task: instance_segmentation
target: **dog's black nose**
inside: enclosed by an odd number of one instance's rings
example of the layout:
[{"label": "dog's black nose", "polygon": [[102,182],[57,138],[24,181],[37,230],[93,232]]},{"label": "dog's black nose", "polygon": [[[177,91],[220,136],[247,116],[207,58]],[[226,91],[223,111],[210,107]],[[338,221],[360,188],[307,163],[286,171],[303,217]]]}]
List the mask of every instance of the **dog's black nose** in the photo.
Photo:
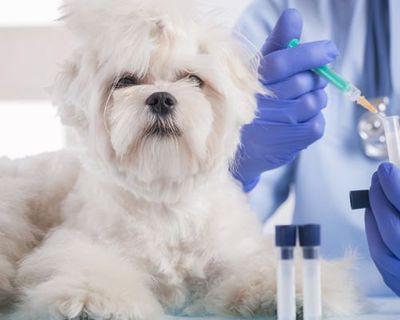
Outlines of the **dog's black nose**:
[{"label": "dog's black nose", "polygon": [[146,105],[148,105],[153,113],[159,115],[163,116],[167,115],[172,112],[172,111],[177,103],[177,102],[176,98],[169,93],[165,92],[156,92],[149,96],[146,101]]}]

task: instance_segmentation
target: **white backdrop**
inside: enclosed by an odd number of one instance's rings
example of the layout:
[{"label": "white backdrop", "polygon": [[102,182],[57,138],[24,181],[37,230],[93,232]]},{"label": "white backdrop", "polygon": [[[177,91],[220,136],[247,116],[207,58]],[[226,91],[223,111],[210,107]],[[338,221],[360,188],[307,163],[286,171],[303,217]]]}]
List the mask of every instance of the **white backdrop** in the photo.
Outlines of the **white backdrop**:
[{"label": "white backdrop", "polygon": [[[35,26],[52,25],[59,15],[58,9],[63,1],[60,0],[0,0],[0,26]],[[238,14],[247,4],[251,0],[199,0],[205,7],[212,8],[218,8],[223,9],[228,17],[223,19],[231,22],[236,18]]]}]

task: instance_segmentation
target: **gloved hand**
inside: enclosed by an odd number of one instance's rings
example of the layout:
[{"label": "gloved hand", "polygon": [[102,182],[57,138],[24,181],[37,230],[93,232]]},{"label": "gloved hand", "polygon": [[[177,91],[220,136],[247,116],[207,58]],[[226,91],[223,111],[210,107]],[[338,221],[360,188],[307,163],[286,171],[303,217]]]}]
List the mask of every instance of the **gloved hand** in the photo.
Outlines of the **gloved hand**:
[{"label": "gloved hand", "polygon": [[292,8],[284,11],[271,34],[268,38],[261,51],[263,57],[259,69],[261,81],[266,88],[273,92],[274,96],[257,95],[258,109],[256,120],[242,129],[241,146],[237,152],[235,162],[231,170],[235,178],[242,182],[244,191],[249,191],[257,184],[260,174],[290,162],[304,149],[323,136],[325,124],[321,111],[327,104],[327,96],[324,89],[328,82],[309,70],[332,62],[338,54],[336,47],[331,41],[321,41],[303,44],[289,50],[288,45],[293,38],[300,38],[302,31],[302,19],[299,13]]},{"label": "gloved hand", "polygon": [[373,176],[370,191],[370,199],[371,209],[366,210],[365,218],[366,230],[370,253],[385,282],[396,294],[400,296],[400,168],[388,163],[383,163]]}]

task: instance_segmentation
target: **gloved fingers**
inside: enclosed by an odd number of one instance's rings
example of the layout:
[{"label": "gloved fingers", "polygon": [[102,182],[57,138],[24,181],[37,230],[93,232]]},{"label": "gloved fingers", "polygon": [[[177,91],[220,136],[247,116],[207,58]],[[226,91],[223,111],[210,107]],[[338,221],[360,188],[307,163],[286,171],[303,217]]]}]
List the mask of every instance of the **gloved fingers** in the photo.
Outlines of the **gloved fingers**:
[{"label": "gloved fingers", "polygon": [[400,213],[389,201],[385,195],[383,190],[377,173],[375,173],[372,178],[372,182],[370,190],[370,200],[372,212],[374,216],[380,233],[383,240],[386,245],[399,260],[400,258]]},{"label": "gloved fingers", "polygon": [[[399,296],[400,296],[400,274],[394,275],[393,275],[390,273],[388,273],[383,270],[383,271],[378,267],[383,277],[385,284],[390,288]],[[397,270],[400,270],[400,262],[398,266],[397,265]]]},{"label": "gloved fingers", "polygon": [[[369,248],[371,256],[374,262],[383,276],[384,276],[385,280],[396,279],[399,281],[398,277],[400,276],[400,261],[391,251],[386,245],[383,240],[376,221],[374,215],[370,209],[367,209],[365,215],[365,220],[366,232],[368,243]],[[387,283],[389,287],[392,287],[393,283]]]},{"label": "gloved fingers", "polygon": [[378,174],[379,180],[385,195],[388,199],[396,208],[400,213],[400,168],[391,163],[384,163],[379,166],[378,170]]},{"label": "gloved fingers", "polygon": [[312,124],[315,120],[317,124],[320,123],[322,119],[325,124],[325,122],[321,112],[322,109],[326,108],[328,102],[328,98],[326,92],[321,89],[304,95],[297,100],[300,107],[298,110],[298,115],[299,113],[298,119],[299,123],[305,123],[311,120]]},{"label": "gloved fingers", "polygon": [[328,99],[325,90],[317,90],[304,95],[295,100],[279,100],[266,96],[258,95],[258,108],[257,117],[269,122],[273,122],[293,124],[304,123],[314,118],[326,107]]},{"label": "gloved fingers", "polygon": [[[266,120],[260,118],[256,118],[251,125],[245,126],[246,133],[250,133],[247,140],[255,142],[261,139],[263,143],[257,144],[257,148],[263,148],[263,150],[258,152],[261,154],[267,154],[271,153],[271,150],[292,150],[296,152],[300,151],[304,149],[314,142],[322,138],[325,128],[325,120],[321,112],[317,116],[303,123],[293,124],[266,121]],[[279,137],[279,139],[274,139],[274,137]],[[271,156],[275,156],[273,153]]]},{"label": "gloved fingers", "polygon": [[293,9],[286,9],[281,15],[276,24],[273,30],[267,39],[261,50],[261,54],[264,56],[274,51],[286,48],[291,40],[295,38],[300,39],[302,33],[303,23],[302,18],[300,14],[297,10]]},{"label": "gloved fingers", "polygon": [[293,48],[288,48],[273,52],[267,55],[262,59],[259,70],[261,81],[266,85],[272,84],[286,79],[300,72],[307,71],[330,63],[335,60],[339,53],[335,45],[332,41],[319,41],[302,44]]},{"label": "gloved fingers", "polygon": [[304,142],[303,143],[303,149],[304,149],[313,143],[322,138],[325,130],[326,123],[323,115],[320,111],[316,116],[303,123],[297,124],[298,130],[299,130],[298,135],[299,140],[303,137]]},{"label": "gloved fingers", "polygon": [[282,99],[290,100],[295,99],[309,92],[321,89],[323,89],[328,85],[328,81],[311,71],[306,71],[297,74],[286,79],[280,82],[269,84],[268,88],[277,98]]},{"label": "gloved fingers", "polygon": [[306,148],[312,143],[322,137],[324,131],[325,123],[324,119],[321,113],[320,114],[304,123],[292,125],[284,123],[270,122],[257,118],[250,124],[243,127],[242,132],[242,141],[245,141],[240,148],[236,158],[238,160],[235,166],[236,172],[235,176],[239,177],[241,181],[249,181],[259,176],[262,172],[277,168],[283,164],[287,164],[294,160],[300,151]]},{"label": "gloved fingers", "polygon": [[[301,147],[299,145],[304,141],[296,142],[297,136],[293,137],[293,126],[284,124],[279,124],[275,123],[270,125],[262,121],[255,120],[250,124],[244,126],[242,130],[242,140],[247,142],[240,146],[239,153],[235,156],[238,160],[236,166],[238,172],[245,172],[240,174],[242,179],[246,180],[250,180],[258,176],[265,171],[274,169],[284,164],[291,162],[296,156]],[[246,171],[239,167],[243,162],[245,159]]]}]

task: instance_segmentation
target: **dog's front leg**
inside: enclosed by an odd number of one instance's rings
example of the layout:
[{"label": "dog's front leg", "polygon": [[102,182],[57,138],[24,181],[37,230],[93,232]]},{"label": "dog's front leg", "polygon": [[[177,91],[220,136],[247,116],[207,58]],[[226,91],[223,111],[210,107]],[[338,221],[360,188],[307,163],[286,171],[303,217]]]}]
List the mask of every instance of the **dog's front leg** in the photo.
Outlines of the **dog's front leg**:
[{"label": "dog's front leg", "polygon": [[17,277],[17,283],[21,291],[21,301],[9,319],[18,320],[81,319],[134,320],[155,320],[162,316],[162,308],[150,289],[150,282],[145,273],[136,268],[134,264],[123,257],[116,248],[110,245],[103,245],[77,231],[59,230],[45,241],[44,245],[26,259],[20,267]]},{"label": "dog's front leg", "polygon": [[221,263],[222,268],[220,274],[221,278],[212,285],[204,299],[202,299],[189,307],[186,311],[189,314],[205,313],[249,317],[256,315],[276,316],[276,264],[273,256],[262,253],[250,256],[246,259],[238,259],[234,261],[225,261]]}]

